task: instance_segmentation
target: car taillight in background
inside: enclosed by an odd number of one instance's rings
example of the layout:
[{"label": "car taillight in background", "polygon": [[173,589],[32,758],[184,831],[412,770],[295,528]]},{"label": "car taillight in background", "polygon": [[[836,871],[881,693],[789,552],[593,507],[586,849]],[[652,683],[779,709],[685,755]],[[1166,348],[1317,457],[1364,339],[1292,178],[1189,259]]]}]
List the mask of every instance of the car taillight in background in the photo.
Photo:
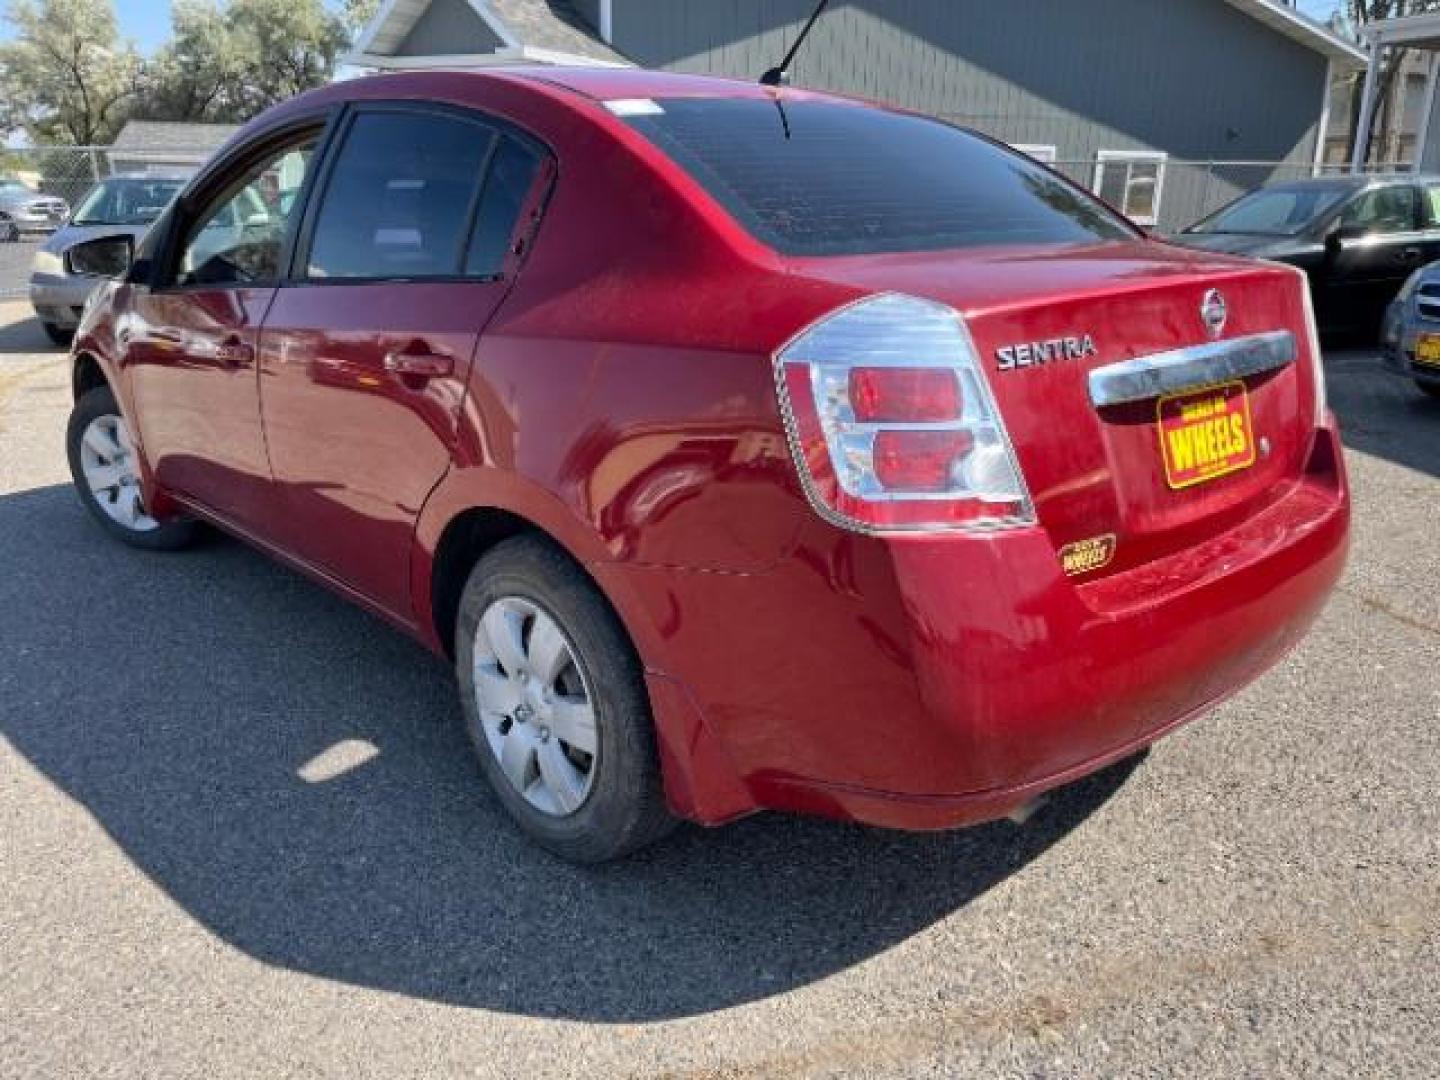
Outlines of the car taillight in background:
[{"label": "car taillight in background", "polygon": [[1015,455],[960,314],[945,305],[899,294],[883,294],[855,303],[822,319],[776,354],[779,394],[796,461],[807,495],[818,513],[835,524],[865,532],[993,529],[1034,524],[1034,513]]}]

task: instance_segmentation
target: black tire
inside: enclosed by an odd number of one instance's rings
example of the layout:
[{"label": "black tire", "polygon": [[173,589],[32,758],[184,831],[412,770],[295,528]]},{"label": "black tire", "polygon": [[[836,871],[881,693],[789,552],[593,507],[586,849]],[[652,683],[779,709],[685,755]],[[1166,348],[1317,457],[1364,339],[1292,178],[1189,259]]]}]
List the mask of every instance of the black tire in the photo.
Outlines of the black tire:
[{"label": "black tire", "polygon": [[1434,399],[1440,400],[1440,382],[1415,380],[1416,386],[1424,393]]},{"label": "black tire", "polygon": [[[482,769],[502,804],[527,835],[552,854],[575,863],[596,863],[624,856],[666,835],[677,823],[666,808],[650,709],[639,660],[621,622],[592,582],[568,556],[540,536],[524,535],[501,542],[477,562],[465,586],[458,610],[455,655],[465,725]],[[566,636],[590,695],[599,749],[592,766],[596,770],[587,798],[566,817],[550,815],[532,806],[504,774],[482,728],[473,679],[476,630],[485,611],[499,598],[519,598],[543,610]]]},{"label": "black tire", "polygon": [[18,229],[12,220],[5,216],[0,215],[0,243],[10,243],[18,241],[19,237],[19,233]]},{"label": "black tire", "polygon": [[66,450],[75,490],[85,508],[107,533],[129,546],[150,550],[174,550],[185,547],[194,541],[199,530],[198,524],[188,519],[173,519],[159,522],[148,528],[130,528],[111,517],[100,505],[100,496],[92,492],[85,478],[81,455],[81,442],[86,431],[95,420],[107,417],[121,418],[121,414],[113,394],[108,385],[88,390],[74,405],[67,428]]},{"label": "black tire", "polygon": [[47,322],[41,322],[44,332],[51,343],[59,347],[67,347],[72,343],[74,336],[74,330],[63,328],[55,324]]}]

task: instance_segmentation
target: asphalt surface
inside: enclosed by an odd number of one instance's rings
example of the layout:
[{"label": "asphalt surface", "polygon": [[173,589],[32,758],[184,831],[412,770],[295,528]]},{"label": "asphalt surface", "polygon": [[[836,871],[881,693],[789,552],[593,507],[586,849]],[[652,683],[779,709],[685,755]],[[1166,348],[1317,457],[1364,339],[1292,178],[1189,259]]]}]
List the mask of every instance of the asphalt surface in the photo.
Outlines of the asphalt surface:
[{"label": "asphalt surface", "polygon": [[1067,790],[1023,829],[1007,823],[943,836],[907,836],[766,815],[717,831],[688,829],[632,861],[578,870],[541,855],[507,826],[470,763],[446,666],[334,596],[225,539],[176,556],[135,553],[106,540],[68,490],[61,437],[69,401],[65,362],[15,304],[0,307],[0,984],[0,1077],[633,1076],[1434,1076],[1440,1073],[1440,609],[1436,549],[1440,480],[1440,407],[1356,352],[1331,358],[1332,397],[1345,422],[1358,515],[1351,569],[1313,636],[1271,676],[1134,763]]},{"label": "asphalt surface", "polygon": [[21,241],[0,243],[0,301],[27,296],[32,258],[45,239],[27,237]]}]

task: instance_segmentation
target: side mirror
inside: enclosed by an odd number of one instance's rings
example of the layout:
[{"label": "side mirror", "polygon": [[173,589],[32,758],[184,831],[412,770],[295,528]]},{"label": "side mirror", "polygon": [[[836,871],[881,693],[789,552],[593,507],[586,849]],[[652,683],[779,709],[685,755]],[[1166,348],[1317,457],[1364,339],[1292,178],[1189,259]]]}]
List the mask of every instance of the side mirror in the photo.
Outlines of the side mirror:
[{"label": "side mirror", "polygon": [[1327,247],[1337,251],[1346,241],[1354,241],[1362,239],[1369,235],[1369,231],[1365,226],[1356,224],[1342,224],[1335,227],[1326,238]]},{"label": "side mirror", "polygon": [[125,277],[133,262],[133,238],[127,235],[94,239],[75,244],[64,253],[63,260],[67,272],[75,275],[115,279]]}]

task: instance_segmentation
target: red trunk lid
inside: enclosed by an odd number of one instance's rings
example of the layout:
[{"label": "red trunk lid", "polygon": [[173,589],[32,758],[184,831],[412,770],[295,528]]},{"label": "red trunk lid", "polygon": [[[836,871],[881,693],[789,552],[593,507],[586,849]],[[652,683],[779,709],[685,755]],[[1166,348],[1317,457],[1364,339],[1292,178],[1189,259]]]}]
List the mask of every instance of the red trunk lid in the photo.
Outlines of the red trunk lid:
[{"label": "red trunk lid", "polygon": [[[942,301],[963,314],[1017,453],[1040,523],[1073,561],[1072,571],[1092,575],[1124,568],[1177,551],[1231,526],[1283,494],[1303,471],[1313,434],[1316,402],[1302,280],[1295,272],[1274,265],[1204,256],[1150,241],[1066,249],[1021,249],[804,261],[805,273],[878,292],[893,291]],[[1100,407],[1091,400],[1089,373],[1115,363],[1276,331],[1294,334],[1294,361],[1274,370],[1236,380],[1202,378],[1183,393]],[[1201,312],[1210,290],[1219,290],[1227,315],[1217,336]]]}]

